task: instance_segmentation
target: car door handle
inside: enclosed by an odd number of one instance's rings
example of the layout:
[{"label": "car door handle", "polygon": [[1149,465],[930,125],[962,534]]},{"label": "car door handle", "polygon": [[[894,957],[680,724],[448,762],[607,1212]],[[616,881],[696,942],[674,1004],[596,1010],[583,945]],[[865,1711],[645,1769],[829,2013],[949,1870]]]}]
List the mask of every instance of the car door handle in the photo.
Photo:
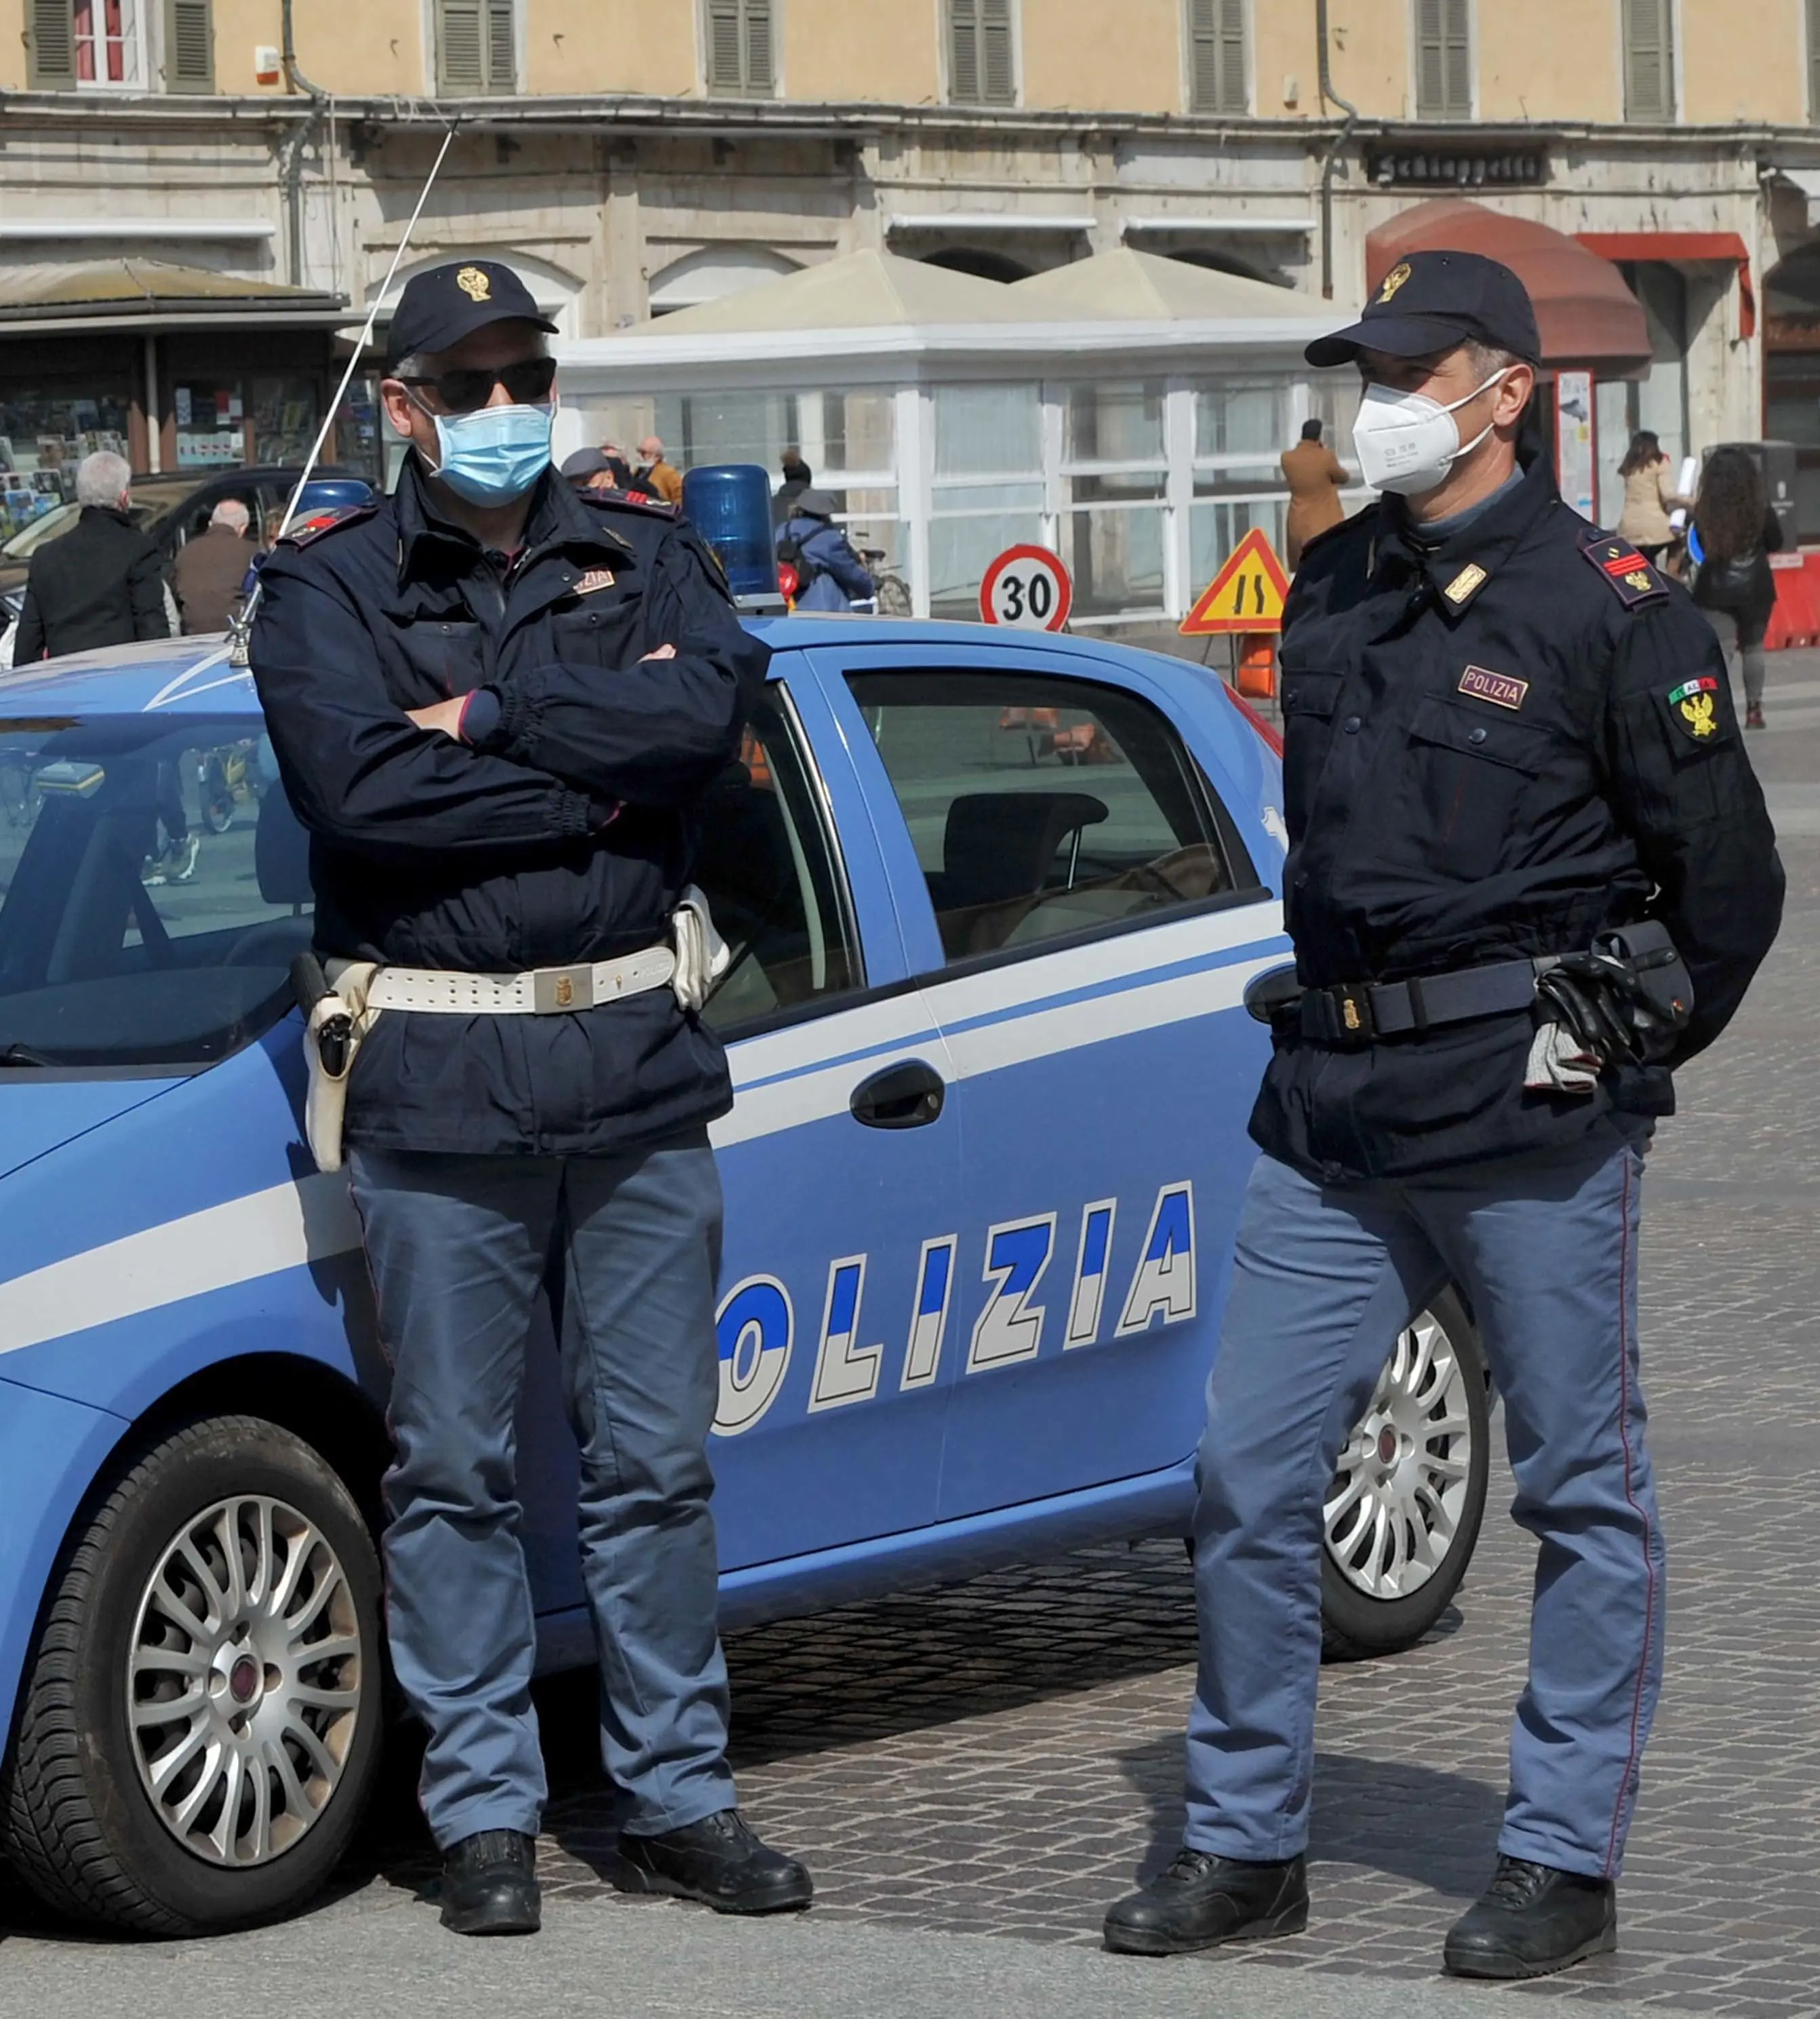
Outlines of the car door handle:
[{"label": "car door handle", "polygon": [[939,1074],[923,1060],[914,1060],[897,1062],[869,1076],[854,1089],[849,1104],[854,1118],[867,1126],[890,1129],[915,1128],[935,1122],[941,1114],[945,1100],[946,1085]]}]

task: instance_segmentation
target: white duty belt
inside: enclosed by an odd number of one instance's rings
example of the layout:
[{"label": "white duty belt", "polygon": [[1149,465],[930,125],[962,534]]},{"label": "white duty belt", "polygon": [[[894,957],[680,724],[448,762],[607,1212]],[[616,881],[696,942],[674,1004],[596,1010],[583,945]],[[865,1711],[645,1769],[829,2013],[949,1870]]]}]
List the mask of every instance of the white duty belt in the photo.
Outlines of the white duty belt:
[{"label": "white duty belt", "polygon": [[464,1015],[543,1015],[573,1013],[669,985],[677,973],[677,955],[669,946],[658,945],[619,959],[570,966],[544,968],[512,973],[478,973],[426,970],[388,965],[379,969],[364,992],[368,1010]]},{"label": "white duty belt", "polygon": [[[327,962],[323,973],[328,991],[310,1003],[305,1047],[310,1077],[306,1104],[306,1133],[320,1169],[341,1169],[347,1078],[361,1046],[380,1013],[394,1011],[467,1016],[570,1014],[669,987],[685,1012],[698,1012],[731,964],[731,952],[715,928],[705,896],[689,886],[671,919],[672,941],[612,960],[501,974],[419,970],[349,960]],[[334,1040],[335,1069],[322,1057],[325,1027]]]}]

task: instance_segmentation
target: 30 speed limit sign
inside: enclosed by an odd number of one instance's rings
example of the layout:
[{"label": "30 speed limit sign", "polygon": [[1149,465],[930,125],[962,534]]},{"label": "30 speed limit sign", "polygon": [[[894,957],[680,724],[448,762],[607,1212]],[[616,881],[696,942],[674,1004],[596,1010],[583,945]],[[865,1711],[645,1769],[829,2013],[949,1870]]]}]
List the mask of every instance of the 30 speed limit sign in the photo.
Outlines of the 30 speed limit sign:
[{"label": "30 speed limit sign", "polygon": [[986,623],[1057,632],[1065,625],[1071,606],[1072,590],[1068,571],[1057,554],[1035,545],[1019,545],[1002,553],[991,563],[982,582],[979,601],[982,618]]}]

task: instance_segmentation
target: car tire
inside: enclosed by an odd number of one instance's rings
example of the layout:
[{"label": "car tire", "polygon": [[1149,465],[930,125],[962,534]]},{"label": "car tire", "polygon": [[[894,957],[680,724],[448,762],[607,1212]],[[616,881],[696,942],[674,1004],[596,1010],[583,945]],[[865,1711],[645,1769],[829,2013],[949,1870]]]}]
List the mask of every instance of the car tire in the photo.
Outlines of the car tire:
[{"label": "car tire", "polygon": [[0,1848],[48,1905],[77,1919],[167,1937],[212,1933],[281,1917],[297,1909],[328,1880],[357,1829],[379,1765],[382,1705],[380,1577],[374,1541],[346,1485],[312,1447],[270,1421],[237,1415],[194,1422],[143,1449],[72,1540],[44,1611],[0,1797]]},{"label": "car tire", "polygon": [[1438,1623],[1464,1579],[1482,1524],[1488,1480],[1490,1396],[1483,1348],[1461,1298],[1449,1288],[1398,1337],[1367,1412],[1348,1438],[1323,1506],[1322,1589],[1323,1655],[1329,1660],[1353,1660],[1399,1652],[1415,1645]]}]

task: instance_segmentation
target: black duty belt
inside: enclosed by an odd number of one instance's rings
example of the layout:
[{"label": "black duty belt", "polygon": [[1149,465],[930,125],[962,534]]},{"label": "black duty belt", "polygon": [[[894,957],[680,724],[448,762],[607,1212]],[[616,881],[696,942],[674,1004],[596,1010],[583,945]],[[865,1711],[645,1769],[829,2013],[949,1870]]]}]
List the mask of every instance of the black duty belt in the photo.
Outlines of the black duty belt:
[{"label": "black duty belt", "polygon": [[1309,988],[1302,993],[1296,1012],[1303,1035],[1315,1042],[1340,1046],[1367,1045],[1383,1037],[1398,1035],[1526,1008],[1535,998],[1538,963],[1525,958],[1463,970],[1396,982],[1363,982]]}]

